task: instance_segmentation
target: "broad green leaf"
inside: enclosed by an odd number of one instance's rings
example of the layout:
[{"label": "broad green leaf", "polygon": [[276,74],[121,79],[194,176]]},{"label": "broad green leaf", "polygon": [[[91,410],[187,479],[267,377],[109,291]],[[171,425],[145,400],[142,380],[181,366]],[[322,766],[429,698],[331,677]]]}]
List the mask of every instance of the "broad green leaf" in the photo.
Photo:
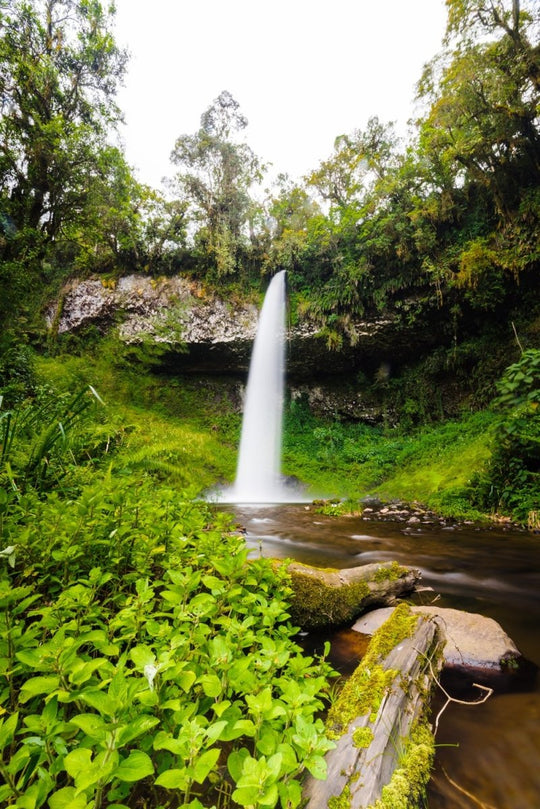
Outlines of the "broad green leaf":
[{"label": "broad green leaf", "polygon": [[252,720],[237,720],[231,724],[222,732],[221,737],[223,741],[231,741],[242,736],[253,737],[256,733],[256,728]]},{"label": "broad green leaf", "polygon": [[249,751],[245,748],[240,749],[232,752],[228,755],[227,764],[228,771],[235,782],[239,781],[241,777],[243,769],[244,761],[249,755]]},{"label": "broad green leaf", "polygon": [[82,685],[90,679],[96,670],[100,669],[106,661],[104,658],[95,658],[89,661],[77,661],[73,666],[69,676],[69,681],[75,685]]},{"label": "broad green leaf", "polygon": [[298,781],[283,781],[277,785],[281,801],[281,805],[289,808],[287,809],[296,809],[302,802],[302,787]]},{"label": "broad green leaf", "polygon": [[271,756],[276,751],[280,736],[276,731],[271,728],[267,728],[261,735],[256,744],[256,749],[266,756]]},{"label": "broad green leaf", "polygon": [[142,715],[136,718],[131,722],[120,729],[117,735],[117,746],[122,747],[147,732],[160,723],[160,719],[158,717]]},{"label": "broad green leaf", "polygon": [[202,784],[214,767],[219,758],[220,752],[220,748],[213,748],[203,753],[197,758],[193,767],[193,778],[197,783]]},{"label": "broad green leaf", "polygon": [[35,696],[43,694],[48,694],[54,691],[58,688],[60,681],[60,677],[53,675],[49,676],[40,676],[31,678],[22,684],[19,694],[19,702],[26,702]]},{"label": "broad green leaf", "polygon": [[242,806],[254,806],[258,801],[260,790],[259,785],[249,785],[251,786],[242,787],[235,789],[232,794],[232,800],[241,805]]},{"label": "broad green leaf", "polygon": [[200,593],[191,599],[187,607],[188,612],[193,613],[200,616],[207,615],[214,611],[216,607],[216,599],[208,593]]},{"label": "broad green leaf", "polygon": [[17,726],[19,713],[14,713],[5,720],[0,720],[0,751],[9,745],[10,745],[13,740]]},{"label": "broad green leaf", "polygon": [[11,797],[15,797],[12,788],[8,785],[0,786],[0,805],[8,805],[7,800]]},{"label": "broad green leaf", "polygon": [[155,665],[156,659],[155,655],[149,647],[142,645],[137,645],[130,652],[130,657],[139,670],[144,670],[145,666],[150,665]]},{"label": "broad green leaf", "polygon": [[175,679],[179,686],[186,692],[188,692],[196,681],[197,680],[197,676],[194,671],[189,670],[179,672]]},{"label": "broad green leaf", "polygon": [[88,713],[90,714],[81,714],[77,715],[70,720],[75,726],[80,728],[86,735],[93,739],[102,741],[104,739],[107,731],[107,725],[100,715]]},{"label": "broad green leaf", "polygon": [[278,780],[281,770],[283,758],[281,753],[276,753],[268,759],[266,764],[268,776],[274,780]]},{"label": "broad green leaf", "polygon": [[312,755],[304,760],[304,764],[312,776],[320,780],[325,780],[327,776],[327,763],[323,756]]},{"label": "broad green leaf", "polygon": [[129,753],[127,759],[122,760],[114,772],[114,776],[121,781],[130,782],[141,780],[149,775],[153,774],[154,770],[152,762],[149,756],[145,753],[138,750],[134,750]]},{"label": "broad green leaf", "polygon": [[222,691],[222,687],[220,679],[214,674],[209,673],[201,676],[198,680],[201,684],[205,694],[210,697],[214,698],[220,695]]},{"label": "broad green leaf", "polygon": [[163,773],[155,780],[155,784],[170,789],[178,789],[185,790],[189,784],[188,770],[185,768],[181,769],[170,769]]},{"label": "broad green leaf", "polygon": [[213,742],[217,741],[220,738],[223,731],[228,725],[227,721],[221,720],[211,724],[207,729],[206,732],[207,737]]},{"label": "broad green leaf", "polygon": [[259,797],[258,802],[260,806],[267,807],[274,807],[278,800],[279,796],[278,789],[278,785],[275,783],[271,783],[265,790],[262,796]]},{"label": "broad green leaf", "polygon": [[73,787],[64,787],[49,796],[48,803],[49,809],[86,809],[88,805],[85,796],[81,794],[77,794],[77,790]]},{"label": "broad green leaf", "polygon": [[39,669],[43,664],[43,657],[37,649],[24,649],[18,652],[17,652],[15,656],[18,661],[31,668]]},{"label": "broad green leaf", "polygon": [[287,743],[282,743],[278,745],[277,750],[282,756],[282,772],[286,774],[294,773],[298,769],[299,763],[293,747]]},{"label": "broad green leaf", "polygon": [[101,691],[94,690],[92,691],[84,691],[81,693],[79,698],[95,709],[100,713],[110,717],[113,717],[116,711],[116,705],[114,700],[107,694]]},{"label": "broad green leaf", "polygon": [[64,759],[64,765],[66,770],[71,777],[76,780],[80,773],[87,771],[91,767],[92,759],[92,753],[90,749],[86,748],[77,748],[66,755]]}]

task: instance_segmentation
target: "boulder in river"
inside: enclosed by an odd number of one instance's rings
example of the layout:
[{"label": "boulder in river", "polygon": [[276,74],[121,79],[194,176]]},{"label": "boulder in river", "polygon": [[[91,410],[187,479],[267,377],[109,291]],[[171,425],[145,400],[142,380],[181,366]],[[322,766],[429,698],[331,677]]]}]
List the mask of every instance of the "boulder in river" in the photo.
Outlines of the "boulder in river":
[{"label": "boulder in river", "polygon": [[[413,613],[430,617],[437,623],[445,640],[444,657],[446,667],[490,671],[500,671],[506,667],[512,667],[521,656],[515,644],[496,621],[488,617],[455,609],[432,606],[411,607]],[[357,620],[353,627],[356,631],[369,635],[373,634],[388,618],[392,610],[388,608],[382,608],[373,611]]]}]

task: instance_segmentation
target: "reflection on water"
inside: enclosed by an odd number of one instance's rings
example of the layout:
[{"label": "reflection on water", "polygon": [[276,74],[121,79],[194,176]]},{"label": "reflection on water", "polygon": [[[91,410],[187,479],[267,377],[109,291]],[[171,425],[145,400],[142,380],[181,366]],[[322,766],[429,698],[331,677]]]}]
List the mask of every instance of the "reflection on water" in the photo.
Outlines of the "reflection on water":
[{"label": "reflection on water", "polygon": [[[436,597],[438,605],[476,612],[494,618],[514,641],[524,656],[536,666],[540,664],[540,538],[521,532],[497,529],[479,530],[472,526],[417,524],[371,520],[360,517],[324,517],[305,504],[284,504],[272,506],[229,506],[246,532],[246,540],[253,553],[279,558],[291,558],[307,564],[345,568],[372,562],[392,560],[420,569],[424,585],[433,587],[434,592],[422,593],[424,604]],[[439,726],[436,767],[429,793],[429,809],[540,809],[540,689],[535,669],[526,682],[516,682],[510,694],[499,689],[483,706],[469,707],[451,704],[445,712]],[[353,658],[362,654],[346,629],[337,634],[334,643],[337,656]]]}]

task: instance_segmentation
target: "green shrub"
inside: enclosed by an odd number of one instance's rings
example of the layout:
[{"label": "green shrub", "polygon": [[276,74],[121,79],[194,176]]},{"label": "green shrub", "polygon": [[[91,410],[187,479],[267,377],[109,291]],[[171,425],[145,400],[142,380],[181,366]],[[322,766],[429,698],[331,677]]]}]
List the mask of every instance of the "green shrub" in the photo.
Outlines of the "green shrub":
[{"label": "green shrub", "polygon": [[139,803],[160,807],[229,805],[260,807],[297,807],[301,800],[300,776],[306,769],[318,778],[325,775],[324,753],[330,746],[318,715],[327,693],[328,665],[304,656],[295,642],[287,611],[290,590],[286,573],[263,558],[248,562],[244,540],[230,532],[227,518],[175,491],[140,478],[119,479],[110,474],[70,502],[52,494],[45,502],[29,495],[17,502],[16,522],[6,532],[0,579],[0,771],[3,777],[0,796],[2,805],[68,807],[132,806]]},{"label": "green shrub", "polygon": [[540,349],[530,349],[523,352],[519,361],[509,366],[497,386],[498,396],[494,403],[499,413],[495,426],[491,459],[484,473],[474,479],[473,498],[482,508],[508,513],[525,525],[529,519],[529,514],[540,507]]}]

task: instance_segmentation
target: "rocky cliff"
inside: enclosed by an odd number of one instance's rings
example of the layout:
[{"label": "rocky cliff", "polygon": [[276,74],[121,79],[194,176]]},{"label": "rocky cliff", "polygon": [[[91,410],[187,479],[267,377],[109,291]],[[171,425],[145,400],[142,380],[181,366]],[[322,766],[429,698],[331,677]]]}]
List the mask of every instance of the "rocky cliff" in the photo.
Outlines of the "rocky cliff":
[{"label": "rocky cliff", "polygon": [[[161,357],[162,367],[170,373],[225,374],[246,377],[258,318],[259,308],[254,303],[225,301],[196,282],[180,276],[157,279],[142,275],[128,275],[114,281],[96,278],[72,282],[47,311],[48,328],[56,334],[84,332],[90,326],[104,333],[116,328],[120,340],[130,343],[149,341],[162,344],[164,348]],[[400,325],[396,316],[369,317],[352,325],[356,343],[333,351],[315,324],[306,320],[289,328],[287,339],[287,368],[289,383],[295,396],[306,394],[314,410],[375,421],[381,416],[374,404],[367,402],[355,380],[359,372],[385,376],[391,373],[413,353],[429,347],[425,331],[417,333]]]}]

